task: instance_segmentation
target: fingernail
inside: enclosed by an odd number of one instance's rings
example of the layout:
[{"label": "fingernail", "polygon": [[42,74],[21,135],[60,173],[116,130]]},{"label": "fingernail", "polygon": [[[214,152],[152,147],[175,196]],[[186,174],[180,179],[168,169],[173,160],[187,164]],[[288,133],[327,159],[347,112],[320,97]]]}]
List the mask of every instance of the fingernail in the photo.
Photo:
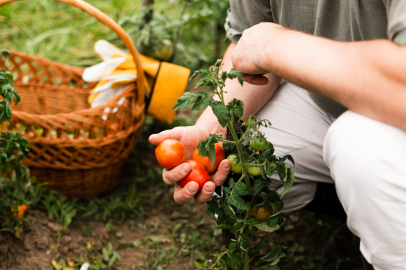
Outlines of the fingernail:
[{"label": "fingernail", "polygon": [[187,190],[189,193],[196,193],[198,189],[198,186],[196,185],[188,185]]},{"label": "fingernail", "polygon": [[214,191],[214,187],[212,186],[209,186],[205,187],[204,191],[207,193],[212,193]]},{"label": "fingernail", "polygon": [[189,164],[185,164],[184,166],[183,164],[181,171],[186,174],[189,173],[191,168]]},{"label": "fingernail", "polygon": [[228,163],[227,163],[222,167],[227,170],[230,168],[230,164]]}]

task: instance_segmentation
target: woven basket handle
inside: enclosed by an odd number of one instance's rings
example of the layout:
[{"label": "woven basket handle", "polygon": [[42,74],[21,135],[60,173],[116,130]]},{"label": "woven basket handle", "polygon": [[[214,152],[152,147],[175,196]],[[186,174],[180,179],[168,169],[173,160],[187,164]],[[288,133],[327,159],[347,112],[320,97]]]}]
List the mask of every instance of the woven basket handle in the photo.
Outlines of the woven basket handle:
[{"label": "woven basket handle", "polygon": [[[83,0],[56,0],[73,6],[78,8],[94,17],[99,21],[107,26],[119,36],[122,40],[132,55],[136,65],[137,71],[137,86],[138,96],[137,103],[141,106],[144,102],[144,75],[140,58],[137,50],[132,40],[122,27],[104,13]],[[24,0],[0,0],[0,7],[6,4]]]}]

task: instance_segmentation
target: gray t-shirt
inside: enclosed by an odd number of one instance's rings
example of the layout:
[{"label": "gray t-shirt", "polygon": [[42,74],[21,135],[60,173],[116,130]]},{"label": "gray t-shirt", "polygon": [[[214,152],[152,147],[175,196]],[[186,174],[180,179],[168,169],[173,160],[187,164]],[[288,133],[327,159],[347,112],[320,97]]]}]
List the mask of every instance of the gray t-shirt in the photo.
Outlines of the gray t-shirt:
[{"label": "gray t-shirt", "polygon": [[[230,0],[231,7],[229,11],[225,26],[228,38],[232,41],[237,43],[243,31],[261,22],[271,22],[306,33],[339,41],[357,41],[377,39],[389,39],[401,45],[406,45],[406,0]],[[336,118],[347,109],[341,105],[325,97],[309,92],[310,96],[318,106],[332,117]]]}]

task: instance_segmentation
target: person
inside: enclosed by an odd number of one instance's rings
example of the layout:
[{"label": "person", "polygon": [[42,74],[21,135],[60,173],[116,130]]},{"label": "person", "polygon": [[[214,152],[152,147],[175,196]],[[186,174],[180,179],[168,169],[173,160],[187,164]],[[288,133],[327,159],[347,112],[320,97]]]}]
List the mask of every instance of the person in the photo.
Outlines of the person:
[{"label": "person", "polygon": [[[361,239],[360,250],[368,262],[377,270],[397,270],[406,269],[406,47],[406,0],[354,0],[348,1],[304,0],[230,0],[231,6],[226,23],[227,36],[232,42],[224,56],[224,70],[235,68],[243,72],[246,83],[241,87],[236,80],[228,81],[226,87],[226,101],[237,97],[245,102],[243,119],[252,114],[272,121],[272,127],[262,130],[274,145],[277,155],[291,154],[297,163],[294,169],[296,180],[290,192],[284,198],[286,212],[303,208],[313,200],[318,182],[335,184],[338,196],[347,214],[347,224],[350,230]],[[177,139],[185,145],[189,158],[200,140],[205,138],[211,133],[224,134],[225,130],[220,126],[211,110],[206,109],[194,126],[174,128],[151,136],[149,141],[154,144],[168,138]],[[215,187],[223,183],[231,165],[225,159],[210,182],[206,183],[201,193],[196,195],[198,184],[191,182],[183,188],[176,184],[174,195],[175,202],[185,203],[194,198],[197,203],[203,203],[211,199]],[[185,176],[190,170],[189,164],[182,164],[172,170],[163,172],[163,180],[168,184],[174,184]],[[284,185],[274,176],[271,188],[280,191]],[[280,85],[280,77],[289,82]]]}]

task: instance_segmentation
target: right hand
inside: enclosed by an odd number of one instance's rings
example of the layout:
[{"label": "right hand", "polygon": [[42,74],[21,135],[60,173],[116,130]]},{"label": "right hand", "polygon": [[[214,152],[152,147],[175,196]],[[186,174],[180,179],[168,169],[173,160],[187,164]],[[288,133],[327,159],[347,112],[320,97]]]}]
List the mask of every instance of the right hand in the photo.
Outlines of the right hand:
[{"label": "right hand", "polygon": [[[163,169],[163,180],[166,184],[171,185],[176,184],[174,192],[174,200],[179,204],[183,204],[188,202],[194,197],[196,202],[202,204],[210,200],[213,195],[215,187],[223,184],[229,172],[230,166],[229,160],[225,159],[220,163],[217,173],[211,176],[211,181],[204,184],[202,191],[196,195],[199,185],[195,182],[189,182],[183,189],[177,182],[183,179],[190,172],[191,167],[188,163],[184,163],[170,170]],[[176,139],[184,145],[186,153],[186,160],[191,159],[193,152],[197,147],[198,143],[202,140],[206,139],[209,135],[209,131],[201,127],[193,126],[187,127],[177,127],[171,130],[164,131],[158,134],[154,134],[149,137],[149,141],[154,145],[157,145],[165,139]]]}]

